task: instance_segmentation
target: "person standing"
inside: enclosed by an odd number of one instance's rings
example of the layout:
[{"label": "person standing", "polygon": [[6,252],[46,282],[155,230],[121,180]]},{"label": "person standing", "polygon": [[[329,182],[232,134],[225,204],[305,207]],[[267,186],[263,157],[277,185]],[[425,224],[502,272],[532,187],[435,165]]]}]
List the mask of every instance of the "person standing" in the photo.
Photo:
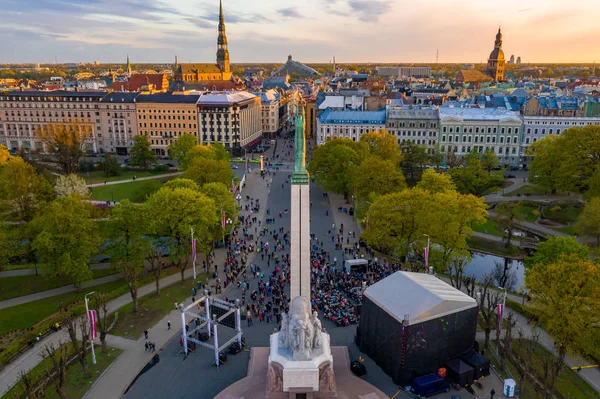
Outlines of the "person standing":
[{"label": "person standing", "polygon": [[144,333],[145,339],[148,339],[148,330],[146,330],[148,329],[144,330]]},{"label": "person standing", "polygon": [[167,322],[168,330],[172,329],[171,328],[171,322],[169,321]]},{"label": "person standing", "polygon": [[490,399],[493,399],[496,393],[494,389],[492,387],[492,390],[490,392]]}]

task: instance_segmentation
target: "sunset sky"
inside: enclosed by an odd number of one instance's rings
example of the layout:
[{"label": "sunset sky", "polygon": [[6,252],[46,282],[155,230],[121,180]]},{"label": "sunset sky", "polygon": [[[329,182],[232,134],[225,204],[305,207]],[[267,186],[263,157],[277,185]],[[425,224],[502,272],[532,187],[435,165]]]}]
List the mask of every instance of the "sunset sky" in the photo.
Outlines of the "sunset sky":
[{"label": "sunset sky", "polygon": [[[600,47],[594,39],[600,36],[600,25],[596,22],[600,11],[600,0],[586,0],[398,0],[223,0],[231,58],[231,62],[284,62],[289,53],[302,62],[329,62],[335,54],[337,62],[433,62],[439,48],[439,62],[484,62],[492,49],[498,25],[502,25],[506,58],[520,55],[524,62],[600,62]],[[0,0],[0,62],[54,62],[55,55],[59,62],[124,62],[128,53],[133,63],[172,62],[176,54],[181,62],[214,62],[216,51],[218,0]]]}]

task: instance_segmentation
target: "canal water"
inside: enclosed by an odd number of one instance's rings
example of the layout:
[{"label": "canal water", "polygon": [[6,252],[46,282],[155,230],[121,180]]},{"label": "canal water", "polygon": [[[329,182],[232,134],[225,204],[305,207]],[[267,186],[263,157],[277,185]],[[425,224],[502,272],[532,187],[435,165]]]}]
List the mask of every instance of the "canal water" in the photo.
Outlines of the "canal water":
[{"label": "canal water", "polygon": [[[504,268],[505,258],[476,252],[472,252],[472,259],[465,268],[464,276],[473,275],[476,277],[477,281],[481,281],[485,275],[494,273],[495,264],[498,263]],[[514,287],[506,287],[513,291],[519,292],[521,287],[524,289],[524,266],[522,261],[507,259],[509,269],[509,273],[514,274]]]}]

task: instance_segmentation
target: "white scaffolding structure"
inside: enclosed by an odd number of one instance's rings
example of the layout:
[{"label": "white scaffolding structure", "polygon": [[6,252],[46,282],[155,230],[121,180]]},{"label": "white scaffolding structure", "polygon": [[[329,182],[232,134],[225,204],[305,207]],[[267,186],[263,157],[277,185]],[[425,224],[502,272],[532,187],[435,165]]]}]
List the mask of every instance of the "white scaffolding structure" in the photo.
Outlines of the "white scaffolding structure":
[{"label": "white scaffolding structure", "polygon": [[[211,297],[205,290],[205,295],[189,305],[184,306],[180,304],[179,309],[181,313],[183,346],[183,351],[187,357],[188,351],[188,341],[210,349],[214,351],[216,367],[219,367],[219,354],[230,345],[236,341],[241,349],[242,345],[241,317],[239,299],[233,304],[215,297]],[[218,325],[229,316],[235,313],[235,335],[229,340],[219,347],[218,332]],[[212,335],[213,343],[204,342],[192,337],[197,333],[206,327],[209,339]],[[202,323],[196,323],[195,328],[188,327],[186,321],[186,315]],[[192,310],[199,308],[199,304],[204,302],[206,316],[196,313]],[[219,308],[226,312],[219,317],[211,312],[212,307]]]}]

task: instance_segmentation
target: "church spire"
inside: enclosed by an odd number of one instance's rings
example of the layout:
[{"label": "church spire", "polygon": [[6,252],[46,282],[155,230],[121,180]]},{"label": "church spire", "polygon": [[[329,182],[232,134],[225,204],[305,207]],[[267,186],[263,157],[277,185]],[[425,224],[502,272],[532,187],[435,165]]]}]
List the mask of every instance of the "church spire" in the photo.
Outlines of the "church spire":
[{"label": "church spire", "polygon": [[230,72],[230,64],[228,47],[227,42],[226,31],[224,19],[224,15],[222,5],[222,0],[220,0],[219,20],[218,31],[219,32],[218,39],[217,63],[222,72]]},{"label": "church spire", "polygon": [[126,71],[130,76],[132,72],[132,68],[130,62],[129,55],[127,55]]}]

